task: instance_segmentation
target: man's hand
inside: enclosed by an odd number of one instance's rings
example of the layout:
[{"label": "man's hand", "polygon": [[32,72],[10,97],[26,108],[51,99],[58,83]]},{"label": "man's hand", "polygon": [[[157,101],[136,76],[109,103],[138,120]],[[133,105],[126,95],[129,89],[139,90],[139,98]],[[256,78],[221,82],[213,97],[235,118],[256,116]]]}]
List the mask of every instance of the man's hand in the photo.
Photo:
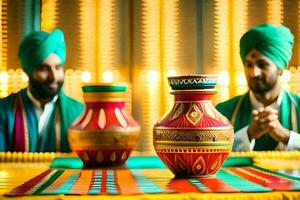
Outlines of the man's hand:
[{"label": "man's hand", "polygon": [[281,142],[287,145],[290,137],[290,130],[289,130],[282,126],[278,120],[275,121],[270,123],[271,130],[269,131],[269,135],[275,140],[279,142]]},{"label": "man's hand", "polygon": [[277,112],[273,113],[268,112],[268,110],[265,111],[265,108],[260,108],[260,109],[252,111],[252,122],[251,122],[247,131],[249,139],[249,140],[254,139],[260,138],[261,137],[266,133],[272,129],[267,125],[273,120],[273,119],[278,117],[277,114]]},{"label": "man's hand", "polygon": [[257,110],[253,110],[252,115],[253,115],[253,119],[249,126],[248,130],[247,132],[250,140],[252,139],[256,139],[261,137],[268,132],[270,136],[277,141],[284,142],[282,143],[287,144],[289,140],[290,132],[290,131],[282,126],[278,119],[278,111],[272,108],[268,107],[264,107]]}]

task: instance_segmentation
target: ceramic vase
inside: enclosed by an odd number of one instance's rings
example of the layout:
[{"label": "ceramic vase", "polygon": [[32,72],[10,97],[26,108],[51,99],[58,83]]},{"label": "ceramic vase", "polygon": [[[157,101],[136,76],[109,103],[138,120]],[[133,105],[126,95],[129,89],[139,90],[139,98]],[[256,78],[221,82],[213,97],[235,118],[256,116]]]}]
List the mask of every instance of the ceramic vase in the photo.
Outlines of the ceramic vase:
[{"label": "ceramic vase", "polygon": [[124,163],[136,145],[140,135],[140,127],[130,114],[125,111],[125,106],[124,97],[126,89],[126,85],[100,84],[91,84],[91,85],[82,86],[85,105],[85,111],[71,126],[68,131],[68,138],[71,149],[76,152],[83,162],[86,167],[106,166],[119,165]]},{"label": "ceramic vase", "polygon": [[174,104],[170,112],[168,113],[154,125],[153,134],[153,142],[155,150],[160,158],[176,177],[202,177],[209,178],[215,175],[230,152],[232,148],[234,135],[233,128],[228,119],[218,112],[213,105],[210,99],[216,92],[215,87],[217,80],[217,75],[187,75],[183,76],[175,76],[167,78],[171,87],[174,98]]}]

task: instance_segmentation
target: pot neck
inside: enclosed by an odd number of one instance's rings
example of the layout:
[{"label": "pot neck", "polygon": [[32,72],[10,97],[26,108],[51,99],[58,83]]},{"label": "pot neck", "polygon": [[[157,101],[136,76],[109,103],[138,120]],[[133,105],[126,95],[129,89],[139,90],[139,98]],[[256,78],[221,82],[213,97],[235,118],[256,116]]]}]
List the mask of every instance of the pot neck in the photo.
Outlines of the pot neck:
[{"label": "pot neck", "polygon": [[86,108],[89,109],[99,109],[101,108],[106,109],[112,109],[119,108],[120,110],[124,108],[125,106],[125,102],[123,101],[119,101],[121,102],[85,102]]},{"label": "pot neck", "polygon": [[209,102],[211,98],[216,92],[216,90],[212,89],[204,89],[202,90],[177,90],[170,93],[174,95],[175,102],[176,101],[198,101],[209,100]]},{"label": "pot neck", "polygon": [[83,96],[84,97],[84,101],[86,105],[87,108],[121,108],[119,109],[124,108],[125,104],[124,97],[126,94],[125,92],[85,92]]}]

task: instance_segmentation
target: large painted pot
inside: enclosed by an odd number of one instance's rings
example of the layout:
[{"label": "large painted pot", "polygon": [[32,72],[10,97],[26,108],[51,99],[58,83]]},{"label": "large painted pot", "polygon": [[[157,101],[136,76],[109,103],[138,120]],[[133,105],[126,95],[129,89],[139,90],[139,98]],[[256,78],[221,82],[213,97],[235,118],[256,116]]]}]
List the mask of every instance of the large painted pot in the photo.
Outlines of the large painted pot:
[{"label": "large painted pot", "polygon": [[135,147],[140,135],[140,127],[130,114],[126,113],[125,109],[124,94],[126,87],[125,85],[101,84],[95,84],[93,85],[86,85],[82,87],[84,95],[85,107],[85,111],[71,126],[68,131],[68,139],[72,150],[75,151],[82,160],[86,167],[109,166],[122,164],[126,161],[132,150]]},{"label": "large painted pot", "polygon": [[234,137],[233,128],[228,120],[214,108],[210,99],[211,96],[216,93],[215,87],[217,79],[217,75],[188,75],[184,76],[174,76],[168,78],[169,84],[173,90],[171,94],[175,95],[175,101],[173,109],[154,125],[153,134],[153,141],[154,147],[159,157],[174,174],[177,177],[213,177],[217,172],[228,155],[231,151]]}]

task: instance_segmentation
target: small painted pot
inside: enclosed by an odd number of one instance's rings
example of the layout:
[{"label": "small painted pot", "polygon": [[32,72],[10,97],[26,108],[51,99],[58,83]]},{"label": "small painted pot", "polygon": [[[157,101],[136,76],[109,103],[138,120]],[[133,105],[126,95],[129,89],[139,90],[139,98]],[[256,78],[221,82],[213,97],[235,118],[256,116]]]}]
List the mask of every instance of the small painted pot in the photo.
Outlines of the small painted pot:
[{"label": "small painted pot", "polygon": [[123,164],[127,159],[131,152],[135,147],[140,135],[140,128],[137,122],[125,110],[124,94],[126,90],[126,85],[100,84],[93,84],[91,85],[86,85],[82,87],[84,95],[85,107],[85,111],[71,126],[68,131],[68,138],[71,149],[76,152],[83,162],[86,167],[90,167],[118,165]]},{"label": "small painted pot", "polygon": [[175,76],[167,78],[173,91],[172,93],[175,97],[175,102],[171,111],[154,125],[153,134],[153,141],[154,147],[159,157],[174,174],[177,177],[213,177],[217,172],[228,155],[231,151],[234,136],[233,129],[228,119],[226,118],[214,108],[210,99],[211,96],[216,93],[215,87],[217,79],[217,75],[188,75],[184,76]]}]

